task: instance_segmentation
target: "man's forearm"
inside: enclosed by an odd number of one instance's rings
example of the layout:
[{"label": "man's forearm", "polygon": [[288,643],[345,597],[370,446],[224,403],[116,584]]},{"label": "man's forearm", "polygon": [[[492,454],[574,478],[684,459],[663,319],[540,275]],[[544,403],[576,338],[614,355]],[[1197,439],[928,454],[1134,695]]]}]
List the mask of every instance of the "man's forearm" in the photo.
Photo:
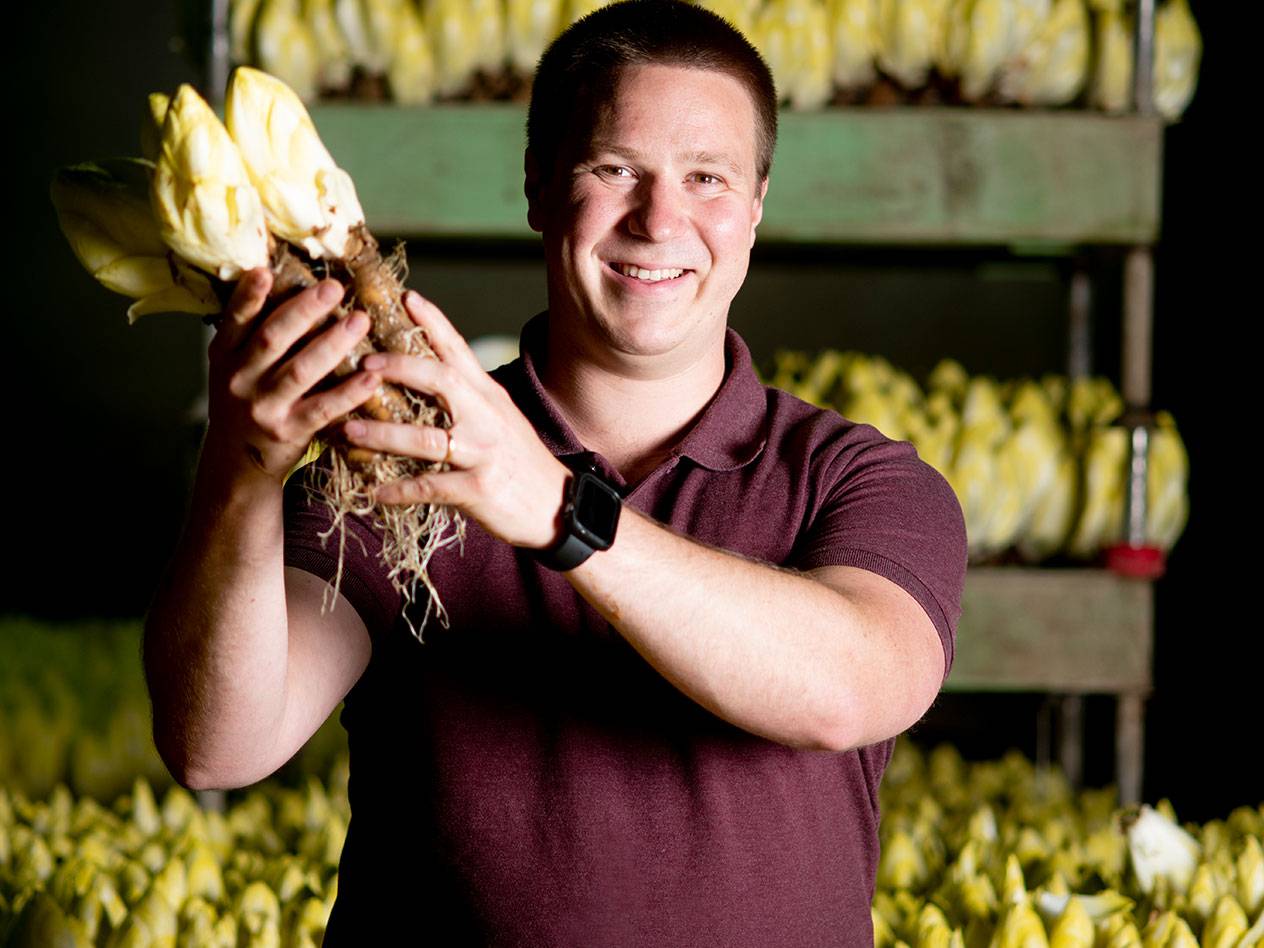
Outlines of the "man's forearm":
[{"label": "man's forearm", "polygon": [[221,477],[204,464],[199,473],[186,530],[153,602],[144,627],[144,667],[154,707],[155,739],[170,769],[188,783],[197,783],[224,772],[227,766],[239,766],[257,751],[261,759],[269,749],[283,717],[288,644],[283,555],[282,498],[278,484]]},{"label": "man's forearm", "polygon": [[615,545],[568,573],[571,582],[661,675],[712,713],[751,732],[791,746],[827,750],[836,746],[847,711],[848,695],[843,685],[842,668],[847,659],[848,628],[858,623],[841,596],[813,580],[706,547],[670,531],[629,508],[624,509]]},{"label": "man's forearm", "polygon": [[576,589],[598,609],[660,674],[712,713],[748,731],[788,745],[809,749],[840,750],[847,743],[857,697],[858,664],[875,661],[871,633],[862,614],[843,595],[808,577],[710,548],[674,533],[625,506],[614,546],[566,574]]}]

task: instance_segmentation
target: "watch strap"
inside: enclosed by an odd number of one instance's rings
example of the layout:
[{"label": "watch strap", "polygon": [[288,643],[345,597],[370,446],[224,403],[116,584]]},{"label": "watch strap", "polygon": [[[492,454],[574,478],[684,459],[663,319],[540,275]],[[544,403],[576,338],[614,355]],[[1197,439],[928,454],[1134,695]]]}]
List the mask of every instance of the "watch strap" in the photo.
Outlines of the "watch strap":
[{"label": "watch strap", "polygon": [[[564,492],[561,516],[562,524],[562,537],[553,546],[535,551],[535,558],[548,568],[558,571],[568,571],[579,566],[598,550],[608,548],[610,543],[594,546],[576,533],[572,526],[572,520],[576,515],[576,507],[583,482],[587,481],[613,496],[617,504],[622,502],[620,492],[601,477],[591,453],[585,453],[573,467],[573,474],[568,478]],[[613,531],[610,539],[612,543],[614,535]]]},{"label": "watch strap", "polygon": [[537,557],[545,566],[558,571],[566,571],[576,568],[584,562],[596,551],[590,546],[577,536],[567,532],[560,543],[554,547],[538,551]]}]

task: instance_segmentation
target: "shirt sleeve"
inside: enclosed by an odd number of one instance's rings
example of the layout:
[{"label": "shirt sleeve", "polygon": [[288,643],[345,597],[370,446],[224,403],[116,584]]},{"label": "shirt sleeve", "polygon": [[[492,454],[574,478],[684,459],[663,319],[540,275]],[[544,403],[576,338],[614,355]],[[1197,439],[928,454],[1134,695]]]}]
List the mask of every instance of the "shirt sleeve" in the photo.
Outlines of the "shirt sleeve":
[{"label": "shirt sleeve", "polygon": [[339,527],[335,527],[332,514],[314,485],[313,475],[319,470],[317,463],[290,477],[284,489],[285,565],[299,568],[329,582],[336,576],[341,552],[342,570],[339,591],[357,611],[375,642],[389,630],[400,616],[403,605],[402,596],[391,584],[381,558],[382,545],[381,534],[368,517],[347,514]]},{"label": "shirt sleeve", "polygon": [[852,425],[821,455],[814,509],[788,565],[803,571],[829,565],[855,566],[877,573],[901,586],[923,607],[939,634],[945,657],[944,681],[952,665],[966,569],[967,549],[964,519],[958,500],[944,477],[920,459],[910,443],[890,441],[869,425]]}]

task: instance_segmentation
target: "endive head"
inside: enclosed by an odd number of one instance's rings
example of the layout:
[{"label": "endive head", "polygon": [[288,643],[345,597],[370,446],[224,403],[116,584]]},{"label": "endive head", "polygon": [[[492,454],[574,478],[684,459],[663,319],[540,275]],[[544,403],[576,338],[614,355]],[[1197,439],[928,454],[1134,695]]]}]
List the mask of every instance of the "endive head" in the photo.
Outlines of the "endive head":
[{"label": "endive head", "polygon": [[136,256],[164,257],[167,251],[149,204],[149,176],[153,165],[138,159],[115,159],[93,163],[86,163],[60,169],[55,175],[50,192],[62,229],[79,261],[93,274],[121,257]]},{"label": "endive head", "polygon": [[143,156],[151,162],[157,161],[161,146],[162,131],[171,97],[161,92],[149,93],[147,100],[145,114],[142,120],[141,135],[141,151]]},{"label": "endive head", "polygon": [[267,231],[259,196],[251,182],[236,146],[212,109],[190,85],[182,85],[168,108],[163,127],[161,146],[151,187],[151,200],[164,242],[181,257],[226,281],[237,280],[243,271],[268,264]]},{"label": "endive head", "polygon": [[160,235],[149,203],[149,180],[153,165],[140,159],[115,159],[60,169],[54,179],[50,192],[62,229],[77,259],[98,281],[111,290],[138,300],[128,311],[129,322],[149,312],[185,312],[208,315],[221,309],[207,277],[173,259]]},{"label": "endive head", "polygon": [[308,113],[297,95],[283,81],[251,67],[238,67],[231,78],[226,99],[226,124],[262,201],[269,229],[277,236],[303,248],[313,258],[342,258],[346,253],[349,232],[365,220],[350,176],[336,165],[320,139]]}]

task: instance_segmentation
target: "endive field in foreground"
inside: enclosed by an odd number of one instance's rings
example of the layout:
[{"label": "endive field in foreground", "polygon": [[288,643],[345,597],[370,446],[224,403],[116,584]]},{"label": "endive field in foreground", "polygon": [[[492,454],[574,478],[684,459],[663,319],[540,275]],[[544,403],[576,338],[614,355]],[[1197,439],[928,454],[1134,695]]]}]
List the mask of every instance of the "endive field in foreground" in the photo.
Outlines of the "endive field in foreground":
[{"label": "endive field in foreground", "polygon": [[[318,946],[336,892],[337,866],[349,819],[345,736],[333,717],[282,771],[256,788],[230,794],[226,813],[205,810],[167,774],[153,747],[139,655],[138,623],[97,621],[58,625],[0,617],[0,945],[137,946]],[[1074,792],[1059,771],[1040,770],[1015,752],[997,761],[969,763],[947,744],[927,753],[902,737],[882,783],[882,853],[872,914],[879,946],[1243,946],[1264,943],[1264,802],[1255,801],[1205,825],[1178,826],[1169,804],[1129,812],[1118,807],[1114,788]]]},{"label": "endive field in foreground", "polygon": [[[1264,935],[1264,807],[1240,807],[1222,820],[1181,828],[1166,804],[1121,812],[1112,789],[1072,792],[1059,772],[1038,770],[1016,753],[992,762],[967,763],[947,744],[927,754],[901,739],[883,785],[882,857],[872,912],[877,946],[1243,946],[1260,944]],[[75,798],[63,784],[38,801],[0,786],[0,939],[14,946],[318,946],[337,891],[337,866],[349,816],[346,793],[347,763],[343,755],[324,781],[311,776],[297,789],[269,780],[232,803],[224,814],[201,809],[187,791],[174,786],[158,799],[144,778],[108,807],[88,797]]]}]

